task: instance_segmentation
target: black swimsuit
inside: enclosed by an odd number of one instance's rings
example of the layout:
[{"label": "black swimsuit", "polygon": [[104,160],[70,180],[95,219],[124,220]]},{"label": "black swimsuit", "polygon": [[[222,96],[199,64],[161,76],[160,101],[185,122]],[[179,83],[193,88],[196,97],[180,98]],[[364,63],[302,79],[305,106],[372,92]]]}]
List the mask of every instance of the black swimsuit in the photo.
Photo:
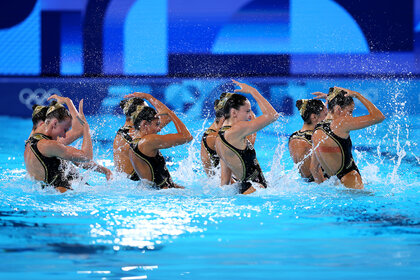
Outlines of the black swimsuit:
[{"label": "black swimsuit", "polygon": [[117,132],[117,134],[121,135],[123,138],[127,143],[131,143],[133,140],[131,136],[129,134],[129,130],[134,127],[128,126],[124,126],[120,128]]},{"label": "black swimsuit", "polygon": [[303,131],[296,131],[292,134],[291,134],[289,138],[289,142],[293,139],[297,139],[304,140],[310,144],[312,147],[312,137],[313,131],[311,130],[307,130]]},{"label": "black swimsuit", "polygon": [[240,193],[243,193],[247,190],[252,186],[251,182],[255,182],[261,184],[265,188],[267,187],[267,183],[264,177],[256,157],[256,153],[250,141],[246,138],[246,148],[243,150],[238,149],[227,142],[224,136],[225,132],[229,127],[222,127],[218,133],[222,143],[226,146],[238,156],[241,161],[243,170],[243,174],[241,179],[239,180],[241,184],[240,189]]},{"label": "black swimsuit", "polygon": [[[129,144],[133,141],[132,137],[129,134],[129,130],[133,127],[129,126],[122,126],[117,132],[117,136],[118,134]],[[129,179],[135,181],[139,181],[140,179],[134,169],[133,170],[128,176]]]},{"label": "black swimsuit", "polygon": [[[304,140],[305,141],[310,145],[312,146],[312,139],[313,131],[311,130],[306,130],[304,131],[296,131],[290,135],[289,140],[289,142],[294,139]],[[313,182],[315,181],[312,175],[312,173],[309,177],[305,178],[304,179],[308,182]],[[324,173],[324,177],[326,178],[330,178],[329,177],[328,175]]]},{"label": "black swimsuit", "polygon": [[220,159],[216,151],[210,148],[207,143],[207,136],[212,133],[216,132],[216,131],[212,129],[209,129],[204,132],[202,139],[203,144],[206,150],[209,155],[210,160],[214,168],[218,166],[220,162]]},{"label": "black swimsuit", "polygon": [[139,158],[146,162],[149,167],[151,172],[152,178],[151,180],[158,189],[167,188],[174,188],[175,186],[172,180],[169,172],[166,166],[166,162],[159,150],[155,157],[150,157],[143,154],[138,148],[138,143],[140,138],[133,140],[130,144],[131,149],[135,154]]},{"label": "black swimsuit", "polygon": [[342,160],[341,166],[335,175],[340,179],[350,172],[356,170],[360,175],[360,173],[354,161],[352,154],[352,142],[350,136],[345,139],[338,136],[332,132],[331,128],[331,124],[332,120],[325,120],[320,123],[315,127],[315,131],[319,129],[329,136],[333,140],[334,140],[340,149],[341,150]]},{"label": "black swimsuit", "polygon": [[78,175],[75,169],[71,169],[65,168],[65,161],[57,157],[47,157],[41,154],[37,147],[38,142],[43,139],[51,140],[53,138],[40,133],[35,133],[26,141],[25,145],[29,144],[32,151],[38,159],[44,168],[45,176],[44,182],[55,187],[63,187],[71,190],[71,181],[78,177]]}]

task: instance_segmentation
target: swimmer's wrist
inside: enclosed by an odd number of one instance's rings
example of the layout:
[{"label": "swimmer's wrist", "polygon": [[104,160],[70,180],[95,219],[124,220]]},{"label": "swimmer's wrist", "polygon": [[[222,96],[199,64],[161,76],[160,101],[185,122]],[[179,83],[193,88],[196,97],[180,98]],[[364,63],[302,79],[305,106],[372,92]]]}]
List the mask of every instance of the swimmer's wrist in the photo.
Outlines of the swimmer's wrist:
[{"label": "swimmer's wrist", "polygon": [[57,102],[61,104],[66,104],[68,106],[69,101],[70,99],[66,97],[60,97],[60,99],[57,99]]},{"label": "swimmer's wrist", "polygon": [[153,98],[153,96],[151,94],[147,93],[144,94],[144,99],[149,100]]},{"label": "swimmer's wrist", "polygon": [[252,87],[250,87],[249,92],[251,95],[256,94],[260,93],[258,91],[258,90]]},{"label": "swimmer's wrist", "polygon": [[88,123],[87,122],[81,119],[80,116],[76,116],[77,119],[82,126],[86,126],[84,125]]},{"label": "swimmer's wrist", "polygon": [[359,92],[353,91],[352,90],[353,95],[357,98],[359,98],[361,95]]}]

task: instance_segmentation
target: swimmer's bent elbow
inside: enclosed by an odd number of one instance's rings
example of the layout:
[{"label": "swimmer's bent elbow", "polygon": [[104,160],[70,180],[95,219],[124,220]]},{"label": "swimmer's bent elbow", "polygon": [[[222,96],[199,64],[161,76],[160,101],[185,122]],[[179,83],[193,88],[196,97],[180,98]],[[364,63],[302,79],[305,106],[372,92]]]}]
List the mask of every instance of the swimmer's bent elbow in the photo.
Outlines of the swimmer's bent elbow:
[{"label": "swimmer's bent elbow", "polygon": [[190,133],[189,136],[186,137],[186,141],[187,143],[192,141],[193,139],[193,137]]},{"label": "swimmer's bent elbow", "polygon": [[378,123],[383,122],[386,118],[383,114],[382,112],[381,115],[379,119]]},{"label": "swimmer's bent elbow", "polygon": [[191,133],[187,132],[188,133],[184,133],[180,135],[182,140],[180,140],[184,143],[187,143],[192,141],[193,139],[193,135],[192,137]]},{"label": "swimmer's bent elbow", "polygon": [[265,116],[267,116],[267,118],[266,119],[271,123],[275,122],[280,116],[281,114],[275,111],[276,112]]},{"label": "swimmer's bent elbow", "polygon": [[371,123],[372,123],[371,125],[379,124],[380,123],[384,121],[385,119],[385,117],[381,112],[380,116],[373,117]]}]

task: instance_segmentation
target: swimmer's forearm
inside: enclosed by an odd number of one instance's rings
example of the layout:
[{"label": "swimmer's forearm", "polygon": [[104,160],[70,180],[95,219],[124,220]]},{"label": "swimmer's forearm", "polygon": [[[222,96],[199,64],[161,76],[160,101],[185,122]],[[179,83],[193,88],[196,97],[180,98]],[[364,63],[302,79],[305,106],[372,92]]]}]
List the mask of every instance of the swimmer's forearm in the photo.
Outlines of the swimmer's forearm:
[{"label": "swimmer's forearm", "polygon": [[267,100],[255,89],[249,93],[254,97],[254,98],[257,102],[261,110],[264,115],[267,115],[274,120],[276,120],[279,116],[279,114],[277,112]]},{"label": "swimmer's forearm", "polygon": [[83,141],[81,150],[89,160],[92,160],[93,158],[93,150],[91,137],[89,129],[90,129],[88,123],[85,123],[83,126]]},{"label": "swimmer's forearm", "polygon": [[161,111],[166,111],[170,109],[163,103],[159,100],[154,97],[150,94],[147,94],[146,96],[146,100],[148,101],[157,109],[158,113]]},{"label": "swimmer's forearm", "polygon": [[[151,103],[156,109],[158,113],[167,112],[171,110],[163,103],[162,102],[151,95],[149,94],[148,93],[145,97],[145,99]],[[163,128],[164,127],[171,122],[171,118],[170,117],[165,115],[161,115],[161,126],[159,127]]]},{"label": "swimmer's forearm", "polygon": [[71,99],[66,97],[65,97],[61,99],[63,103],[67,105],[69,111],[71,116],[72,116],[72,127],[66,134],[65,138],[59,138],[58,141],[63,144],[65,145],[69,145],[79,138],[83,135],[83,126],[80,122],[78,118],[78,113]]},{"label": "swimmer's forearm", "polygon": [[173,111],[168,111],[168,114],[172,120],[178,133],[179,134],[187,140],[188,142],[192,140],[193,138],[191,134],[185,125],[176,115]]},{"label": "swimmer's forearm", "polygon": [[182,186],[174,183],[174,188],[184,189],[186,188]]},{"label": "swimmer's forearm", "polygon": [[378,122],[378,123],[383,121],[385,118],[385,117],[381,111],[370,101],[361,94],[357,92],[353,91],[352,91],[355,95],[356,98],[365,106],[369,113],[373,118],[374,120]]},{"label": "swimmer's forearm", "polygon": [[74,104],[70,98],[65,98],[65,103],[68,108],[68,109],[70,113],[73,118],[77,118],[75,117],[79,114],[78,113],[74,105]]},{"label": "swimmer's forearm", "polygon": [[74,104],[70,98],[65,98],[65,103],[67,106],[72,117],[72,130],[78,132],[78,136],[80,137],[83,133],[83,127],[77,119],[78,113],[74,105]]},{"label": "swimmer's forearm", "polygon": [[108,169],[103,166],[96,163],[92,161],[88,161],[90,162],[87,162],[80,164],[81,167],[85,169],[91,169],[99,173],[106,174],[108,171]]}]

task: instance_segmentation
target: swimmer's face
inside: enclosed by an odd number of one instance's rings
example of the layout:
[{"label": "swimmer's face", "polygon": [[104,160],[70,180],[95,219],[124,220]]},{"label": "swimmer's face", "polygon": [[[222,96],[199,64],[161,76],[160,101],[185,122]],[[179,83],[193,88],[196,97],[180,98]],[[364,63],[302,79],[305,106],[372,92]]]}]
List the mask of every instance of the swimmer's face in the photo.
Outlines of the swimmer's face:
[{"label": "swimmer's face", "polygon": [[251,120],[252,114],[251,105],[249,101],[250,100],[246,100],[244,104],[245,105],[240,106],[239,109],[238,111],[237,109],[237,116],[238,120],[243,121],[247,121]]},{"label": "swimmer's face", "polygon": [[65,138],[67,131],[69,131],[71,127],[72,121],[70,118],[66,118],[65,120],[60,122],[61,121],[55,120],[57,121],[53,123],[52,134],[51,136],[55,141],[58,137]]},{"label": "swimmer's face", "polygon": [[147,128],[148,134],[156,134],[160,132],[161,130],[160,123],[160,119],[158,118],[151,121],[152,122],[147,123]]},{"label": "swimmer's face", "polygon": [[342,109],[343,114],[351,116],[353,115],[354,107],[355,109],[355,104],[353,103],[343,108]]}]

